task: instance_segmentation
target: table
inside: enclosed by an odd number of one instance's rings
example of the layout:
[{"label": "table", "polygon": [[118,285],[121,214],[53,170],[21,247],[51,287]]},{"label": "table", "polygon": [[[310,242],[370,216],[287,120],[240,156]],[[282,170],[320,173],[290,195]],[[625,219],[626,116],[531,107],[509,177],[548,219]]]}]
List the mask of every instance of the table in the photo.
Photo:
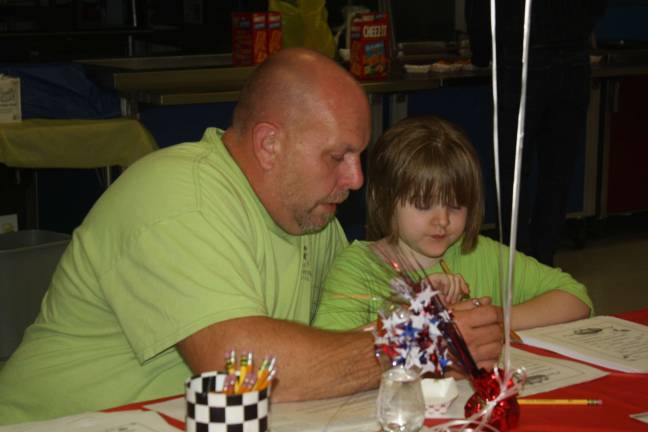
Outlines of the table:
[{"label": "table", "polygon": [[[630,414],[648,411],[648,374],[629,374],[610,371],[610,375],[596,380],[551,391],[531,397],[554,398],[582,398],[601,399],[604,403],[600,406],[521,406],[520,424],[516,431],[550,431],[555,432],[606,431],[648,431],[648,424],[642,423],[629,417]],[[616,315],[621,318],[648,325],[648,309]],[[545,350],[526,346],[519,346],[534,353],[577,361]]]},{"label": "table", "polygon": [[[604,403],[600,406],[521,406],[520,423],[516,431],[525,431],[544,432],[549,430],[558,432],[613,431],[648,431],[648,424],[642,423],[629,417],[630,414],[648,411],[648,374],[630,374],[611,371],[609,375],[596,380],[551,391],[532,397],[553,398],[574,398],[601,399]],[[616,316],[648,326],[648,309],[620,314]],[[153,401],[135,403],[115,408],[109,411],[140,409],[144,406],[152,403],[176,398],[182,396],[174,396]],[[559,358],[567,358],[548,351],[528,346],[518,345],[520,347],[534,353]],[[184,423],[165,416],[167,423],[184,431]],[[425,422],[430,427],[445,422],[445,419]]]},{"label": "table", "polygon": [[[0,163],[19,170],[25,168],[32,169],[33,183],[37,184],[38,169],[90,169],[101,168],[105,175],[106,188],[112,181],[113,166],[118,166],[123,170],[141,157],[157,149],[157,145],[151,134],[138,120],[130,118],[111,118],[109,119],[29,119],[14,123],[0,123]],[[29,228],[39,228],[39,195],[35,187],[31,199],[27,198],[29,211],[25,222]]]},{"label": "table", "polygon": [[30,119],[15,123],[0,124],[0,162],[10,167],[23,168],[93,168],[111,166],[127,167],[141,157],[157,148],[155,141],[150,134],[137,120],[129,118],[114,118],[97,120],[76,120]]}]

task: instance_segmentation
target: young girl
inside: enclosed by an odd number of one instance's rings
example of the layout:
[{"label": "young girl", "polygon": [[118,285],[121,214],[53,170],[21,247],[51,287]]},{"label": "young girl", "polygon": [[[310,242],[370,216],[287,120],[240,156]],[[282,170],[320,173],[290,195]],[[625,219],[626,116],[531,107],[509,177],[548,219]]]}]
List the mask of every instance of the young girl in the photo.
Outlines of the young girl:
[{"label": "young girl", "polygon": [[[450,304],[469,291],[474,300],[488,296],[494,305],[501,305],[500,280],[500,261],[508,262],[508,247],[479,234],[483,216],[484,201],[480,165],[475,151],[465,135],[449,122],[435,117],[423,117],[402,120],[391,128],[378,140],[368,158],[367,189],[368,238],[373,241],[356,241],[338,256],[327,277],[319,309],[314,324],[322,328],[343,330],[361,327],[376,320],[377,313],[391,293],[389,282],[394,275],[387,263],[377,257],[376,251],[399,248],[403,255],[410,257],[435,279],[446,282],[441,284],[445,302]],[[592,303],[584,286],[559,269],[546,266],[527,256],[516,253],[511,324],[514,330],[536,327],[584,318],[592,313]],[[502,274],[506,278],[508,268],[505,264]],[[443,276],[444,271],[452,276]]]}]

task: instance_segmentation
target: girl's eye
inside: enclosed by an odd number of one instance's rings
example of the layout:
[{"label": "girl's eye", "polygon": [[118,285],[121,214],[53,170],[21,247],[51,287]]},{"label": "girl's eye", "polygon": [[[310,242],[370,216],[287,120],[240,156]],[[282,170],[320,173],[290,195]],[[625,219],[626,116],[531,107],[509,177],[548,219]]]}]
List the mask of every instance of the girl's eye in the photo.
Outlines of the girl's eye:
[{"label": "girl's eye", "polygon": [[430,208],[430,206],[428,205],[417,205],[419,204],[415,205],[416,210],[423,211],[429,210]]},{"label": "girl's eye", "polygon": [[342,162],[344,159],[344,154],[332,154],[331,157],[334,161],[338,162]]}]

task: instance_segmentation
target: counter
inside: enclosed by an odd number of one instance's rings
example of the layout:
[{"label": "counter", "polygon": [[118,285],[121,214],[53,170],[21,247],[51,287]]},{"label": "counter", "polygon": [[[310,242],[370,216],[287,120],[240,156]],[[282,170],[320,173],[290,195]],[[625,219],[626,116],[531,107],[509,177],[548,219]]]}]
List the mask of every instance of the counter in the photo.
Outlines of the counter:
[{"label": "counter", "polygon": [[[123,96],[132,102],[161,106],[226,102],[236,101],[241,87],[255,67],[231,67],[229,54],[208,55],[90,60],[80,60],[88,69],[89,73],[98,83],[115,89]],[[388,79],[379,81],[364,81],[360,84],[369,93],[389,93],[408,92],[432,89],[455,83],[463,83],[478,80],[486,80],[490,75],[489,69],[477,69],[472,71],[432,72],[426,75],[411,75],[398,72]],[[595,65],[592,69],[592,77],[601,79],[627,76],[648,75],[648,53],[645,57],[635,56],[629,64],[624,64],[624,58],[617,56],[609,56],[614,64]],[[403,68],[395,67],[398,71]]]}]

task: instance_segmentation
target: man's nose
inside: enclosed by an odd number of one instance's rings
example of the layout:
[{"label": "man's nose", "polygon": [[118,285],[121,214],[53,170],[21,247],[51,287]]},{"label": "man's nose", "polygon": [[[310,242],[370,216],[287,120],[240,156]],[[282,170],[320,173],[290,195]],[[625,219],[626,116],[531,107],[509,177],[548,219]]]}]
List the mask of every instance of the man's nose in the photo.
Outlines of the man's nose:
[{"label": "man's nose", "polygon": [[364,179],[363,176],[360,158],[359,156],[352,156],[347,162],[347,166],[344,180],[345,186],[352,190],[357,190],[361,188]]}]

